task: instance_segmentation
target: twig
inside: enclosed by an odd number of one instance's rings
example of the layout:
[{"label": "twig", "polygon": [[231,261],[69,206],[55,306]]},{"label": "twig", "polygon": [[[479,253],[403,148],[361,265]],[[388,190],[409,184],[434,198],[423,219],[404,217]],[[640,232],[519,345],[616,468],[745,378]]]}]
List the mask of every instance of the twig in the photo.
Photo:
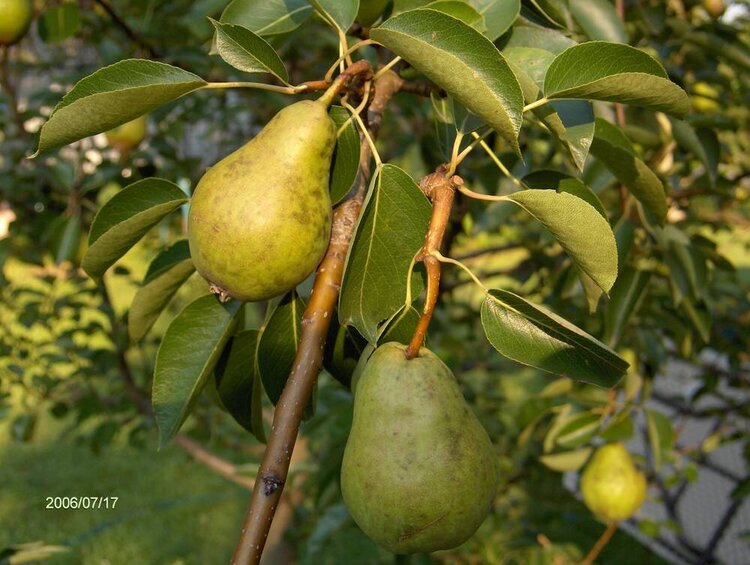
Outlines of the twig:
[{"label": "twig", "polygon": [[234,483],[239,485],[249,490],[254,488],[255,482],[252,478],[244,476],[238,473],[237,466],[208,451],[195,441],[182,434],[177,434],[173,440],[194,459],[218,474]]},{"label": "twig", "polygon": [[583,561],[582,560],[581,565],[592,565],[601,552],[611,539],[618,529],[618,522],[611,522],[597,541]]},{"label": "twig", "polygon": [[[236,565],[257,564],[260,560],[268,534],[288,473],[290,461],[302,418],[322,365],[322,356],[327,334],[338,298],[345,260],[365,194],[371,157],[369,144],[361,143],[360,169],[354,193],[334,211],[331,240],[325,256],[318,269],[310,299],[303,315],[302,331],[292,371],[276,407],[270,436],[258,473],[250,504],[232,561]],[[374,83],[374,97],[370,107],[371,135],[375,134],[388,101],[400,88],[401,79],[394,73],[385,73]]]},{"label": "twig", "polygon": [[142,39],[113,9],[106,0],[93,0],[105,10],[112,20],[130,39],[147,52],[153,58],[160,58],[159,51]]},{"label": "twig", "polygon": [[422,190],[432,202],[432,216],[422,249],[416,258],[424,263],[427,274],[427,290],[423,312],[405,354],[407,359],[413,359],[419,355],[419,351],[424,342],[429,325],[438,299],[441,270],[440,261],[436,255],[440,250],[444,234],[449,222],[456,188],[463,184],[463,180],[457,176],[447,176],[448,168],[442,164],[435,172],[423,178],[419,185]]}]

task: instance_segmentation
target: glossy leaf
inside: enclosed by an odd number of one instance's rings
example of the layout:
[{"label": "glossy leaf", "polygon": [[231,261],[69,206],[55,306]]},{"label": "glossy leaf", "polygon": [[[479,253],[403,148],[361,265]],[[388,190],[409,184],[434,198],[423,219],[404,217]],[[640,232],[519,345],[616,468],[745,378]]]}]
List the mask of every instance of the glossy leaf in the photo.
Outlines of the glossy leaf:
[{"label": "glossy leaf", "polygon": [[491,41],[494,41],[506,32],[516,20],[520,12],[520,0],[468,0],[468,3],[476,9],[479,14],[483,16],[486,29],[484,33]]},{"label": "glossy leaf", "polygon": [[525,176],[522,180],[523,184],[529,188],[540,189],[554,189],[558,192],[566,192],[574,195],[591,205],[603,218],[607,219],[607,214],[603,204],[595,192],[581,180],[561,172],[550,170],[539,170]]},{"label": "glossy leaf", "polygon": [[637,312],[639,306],[644,297],[647,286],[651,276],[649,272],[628,266],[623,269],[613,287],[610,299],[605,310],[605,320],[604,341],[612,347],[617,347],[630,320]]},{"label": "glossy leaf", "polygon": [[663,183],[649,167],[639,158],[634,154],[632,146],[626,136],[614,125],[604,120],[597,118],[596,123],[596,128],[594,140],[591,146],[591,153],[609,169],[621,183],[625,185],[633,195],[654,218],[657,223],[662,223],[666,220],[667,204]]},{"label": "glossy leaf", "polygon": [[397,15],[371,31],[372,38],[402,57],[497,131],[514,150],[519,151],[517,138],[522,123],[523,95],[519,84],[508,64],[494,45],[477,31],[456,19],[435,10],[419,9]]},{"label": "glossy leaf", "polygon": [[43,14],[39,17],[38,24],[38,28],[40,36],[45,42],[50,43],[60,42],[72,36],[78,31],[80,23],[79,9],[77,3],[66,2],[56,6],[52,6],[46,9]]},{"label": "glossy leaf", "polygon": [[546,73],[544,92],[548,98],[578,98],[634,104],[678,115],[685,115],[689,109],[688,97],[681,88],[669,80],[665,71],[660,63],[642,51],[627,45],[598,41],[593,41],[571,47],[556,57]]},{"label": "glossy leaf", "polygon": [[506,41],[504,48],[515,47],[529,47],[541,49],[557,54],[561,53],[570,47],[578,44],[575,41],[559,31],[543,27],[522,25],[517,25],[512,28]]},{"label": "glossy leaf", "polygon": [[299,342],[302,326],[302,318],[304,310],[304,303],[297,293],[293,292],[286,295],[278,304],[268,320],[260,336],[257,357],[257,364],[263,387],[274,405],[279,399],[291,371]]},{"label": "glossy leaf", "polygon": [[335,27],[345,32],[350,28],[356,17],[359,7],[359,0],[309,0],[310,3],[323,18],[325,20]]},{"label": "glossy leaf", "polygon": [[425,5],[426,8],[442,12],[459,20],[481,33],[484,33],[486,29],[484,18],[479,12],[470,5],[462,1],[452,0],[435,0]]},{"label": "glossy leaf", "polygon": [[[380,322],[390,317],[403,306],[406,294],[408,268],[414,256],[423,244],[431,213],[431,206],[420,189],[404,171],[392,165],[384,165],[364,205],[353,243],[350,248],[339,303],[339,315],[342,325],[353,325],[371,343],[377,342],[377,329]],[[421,277],[412,275],[412,297],[417,297],[422,288]]]},{"label": "glossy leaf", "polygon": [[540,462],[551,469],[560,472],[565,472],[576,471],[583,467],[592,452],[592,448],[585,448],[576,450],[553,454],[545,455],[539,457]]},{"label": "glossy leaf", "polygon": [[337,204],[349,193],[356,179],[359,168],[360,148],[360,137],[352,120],[342,131],[341,127],[351,116],[345,108],[338,106],[333,106],[329,114],[335,123],[338,131],[338,136],[332,162],[330,187],[332,204]]},{"label": "glossy leaf", "polygon": [[572,379],[606,387],[615,385],[627,370],[628,364],[608,347],[572,324],[544,307],[532,304],[516,294],[501,290],[493,290],[486,296],[481,308],[481,319],[486,334],[490,342],[501,354],[515,361],[553,373],[568,376]]},{"label": "glossy leaf", "polygon": [[610,442],[626,441],[633,437],[634,430],[634,426],[632,418],[628,412],[622,412],[613,418],[604,429],[600,435],[605,441]]},{"label": "glossy leaf", "polygon": [[84,269],[92,278],[97,279],[153,227],[170,213],[188,201],[187,195],[176,185],[163,179],[147,178],[130,185],[111,198],[98,212],[91,227],[89,238],[89,247],[84,257],[82,265]]},{"label": "glossy leaf", "polygon": [[295,30],[310,17],[313,12],[313,7],[305,0],[234,0],[227,5],[221,16],[221,22],[235,24],[246,28],[261,36],[269,36],[285,34]]},{"label": "glossy leaf", "polygon": [[131,341],[136,342],[143,338],[156,321],[163,310],[182,285],[196,271],[190,256],[187,240],[181,240],[162,252],[151,262],[142,285],[135,294],[128,315],[128,330]]},{"label": "glossy leaf", "polygon": [[609,292],[617,276],[617,252],[615,239],[608,221],[590,204],[570,193],[553,190],[524,190],[508,195],[507,199],[516,203],[542,223],[550,231],[581,270],[591,277],[604,292]]},{"label": "glossy leaf", "polygon": [[672,132],[675,140],[680,147],[692,153],[695,157],[699,159],[704,166],[708,176],[711,186],[715,186],[718,171],[718,167],[720,146],[716,135],[712,130],[702,129],[698,131],[688,123],[680,120],[672,120]]},{"label": "glossy leaf", "polygon": [[265,442],[265,434],[262,415],[262,388],[257,368],[256,357],[259,335],[258,330],[247,330],[238,333],[231,338],[215,370],[215,382],[217,391],[222,404],[238,424],[250,432],[261,442]]},{"label": "glossy leaf", "polygon": [[658,471],[661,467],[663,461],[671,453],[674,443],[674,434],[671,422],[663,413],[649,409],[645,409],[648,436],[653,458],[654,468]]},{"label": "glossy leaf", "polygon": [[288,74],[284,64],[272,46],[259,36],[248,29],[234,24],[223,23],[210,19],[216,30],[216,45],[219,55],[230,65],[242,71],[249,73],[267,73],[271,74],[283,82],[288,83]]},{"label": "glossy leaf", "polygon": [[569,0],[570,11],[574,19],[590,39],[622,43],[628,43],[627,35],[622,21],[616,11],[613,3],[609,0]]},{"label": "glossy leaf", "polygon": [[234,300],[223,304],[212,294],[200,298],[190,304],[172,321],[165,334],[158,351],[156,359],[152,396],[155,417],[159,430],[159,444],[162,448],[177,432],[197,401],[225,346],[233,332],[242,303]]},{"label": "glossy leaf", "polygon": [[588,443],[598,432],[601,419],[599,415],[588,412],[584,412],[576,415],[567,422],[559,430],[555,438],[555,443],[565,449],[571,449],[583,446]]},{"label": "glossy leaf", "polygon": [[132,59],[119,62],[101,69],[79,81],[54,109],[50,117],[42,127],[36,156],[43,151],[70,143],[98,133],[104,132],[132,120],[188,93],[204,87],[207,83],[198,76],[168,64],[146,60]]},{"label": "glossy leaf", "polygon": [[534,113],[542,120],[556,139],[561,143],[568,153],[575,166],[582,172],[595,134],[595,117],[591,103],[581,100],[557,100],[535,109]]}]

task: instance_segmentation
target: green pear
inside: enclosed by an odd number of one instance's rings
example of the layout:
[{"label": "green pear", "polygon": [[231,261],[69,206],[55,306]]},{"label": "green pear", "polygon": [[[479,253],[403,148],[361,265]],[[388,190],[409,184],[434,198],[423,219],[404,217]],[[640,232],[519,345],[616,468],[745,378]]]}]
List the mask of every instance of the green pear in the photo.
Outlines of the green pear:
[{"label": "green pear", "polygon": [[122,152],[129,152],[143,141],[147,132],[147,116],[143,115],[106,132],[105,136],[109,144]]},{"label": "green pear", "polygon": [[472,536],[490,511],[497,489],[499,472],[492,444],[486,432],[466,402],[454,376],[435,354],[424,348],[416,358],[409,360],[405,357],[406,346],[392,342],[379,347],[371,356],[358,379],[354,402],[353,423],[344,454],[341,473],[341,486],[344,500],[354,520],[369,537],[392,552],[401,554],[424,553],[456,547]]},{"label": "green pear", "polygon": [[222,298],[231,297],[246,301],[260,301],[285,293],[304,280],[316,267],[327,248],[331,224],[331,202],[329,192],[329,170],[336,137],[335,124],[327,113],[328,103],[321,101],[300,101],[281,110],[251,141],[210,168],[199,182],[190,204],[188,232],[191,255],[198,272],[212,284],[213,288]]},{"label": "green pear", "polygon": [[17,42],[24,36],[30,24],[33,14],[33,8],[31,0],[0,0],[0,45],[11,45]]},{"label": "green pear", "polygon": [[645,499],[647,486],[644,474],[637,469],[624,445],[620,443],[613,443],[602,446],[597,450],[584,471],[581,480],[581,490],[585,504],[599,519],[608,522],[615,522],[625,520],[633,516]]}]

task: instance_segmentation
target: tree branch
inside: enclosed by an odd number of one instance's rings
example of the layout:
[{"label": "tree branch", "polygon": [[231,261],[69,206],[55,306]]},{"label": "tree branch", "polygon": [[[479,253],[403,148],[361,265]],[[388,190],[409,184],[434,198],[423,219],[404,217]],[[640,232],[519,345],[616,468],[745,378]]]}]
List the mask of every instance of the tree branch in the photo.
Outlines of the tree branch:
[{"label": "tree branch", "polygon": [[28,135],[24,127],[23,119],[18,109],[18,103],[16,90],[10,78],[9,67],[9,53],[10,47],[4,45],[0,47],[0,87],[5,93],[7,97],[11,115],[18,129],[18,136],[26,136]]},{"label": "tree branch", "polygon": [[[318,269],[310,299],[304,313],[300,341],[291,373],[276,407],[271,432],[256,480],[258,487],[253,490],[249,507],[232,561],[236,565],[255,564],[259,563],[272,521],[287,477],[292,454],[302,418],[322,366],[322,358],[327,334],[338,298],[346,256],[357,222],[368,182],[371,156],[369,145],[363,142],[361,146],[360,169],[353,194],[334,210],[332,233],[328,249]],[[369,113],[371,127],[377,128],[388,101],[400,87],[401,79],[394,73],[386,72],[375,81],[373,98]]]},{"label": "tree branch", "polygon": [[93,0],[105,10],[112,20],[128,37],[130,39],[149,54],[153,58],[160,58],[160,54],[156,49],[141,38],[115,11],[106,0]]},{"label": "tree branch", "polygon": [[221,458],[210,452],[193,440],[182,434],[177,434],[174,439],[175,443],[183,449],[194,459],[218,474],[234,483],[239,485],[249,490],[254,488],[255,482],[252,478],[244,476],[238,473],[237,466]]},{"label": "tree branch", "polygon": [[439,289],[441,273],[441,265],[434,252],[440,251],[444,234],[449,223],[456,187],[463,184],[463,180],[457,176],[446,177],[447,165],[441,165],[435,172],[423,178],[419,185],[422,190],[433,203],[431,220],[424,244],[417,258],[424,263],[427,274],[427,287],[425,303],[422,315],[405,354],[408,360],[417,357],[422,346],[439,296]]}]

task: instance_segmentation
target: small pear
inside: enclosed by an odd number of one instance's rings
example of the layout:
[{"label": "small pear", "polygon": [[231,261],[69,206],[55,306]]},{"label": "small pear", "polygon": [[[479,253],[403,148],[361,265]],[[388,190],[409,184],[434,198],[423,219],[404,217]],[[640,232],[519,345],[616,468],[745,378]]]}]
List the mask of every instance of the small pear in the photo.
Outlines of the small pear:
[{"label": "small pear", "polygon": [[486,432],[466,402],[454,376],[435,354],[422,347],[418,357],[407,361],[404,346],[393,342],[380,346],[371,356],[358,379],[354,402],[353,423],[344,454],[341,475],[341,486],[344,500],[354,520],[369,537],[392,552],[401,554],[424,553],[456,547],[472,536],[489,512],[497,489],[499,472],[492,444]]},{"label": "small pear", "polygon": [[209,169],[198,184],[190,204],[188,232],[191,255],[196,268],[222,298],[231,297],[246,301],[259,301],[283,294],[304,280],[316,267],[327,248],[331,224],[331,202],[329,192],[329,172],[336,134],[335,124],[327,113],[328,102],[304,100],[293,104],[281,110],[256,137]]},{"label": "small pear", "polygon": [[625,520],[633,516],[645,499],[647,486],[644,474],[637,469],[624,445],[620,443],[612,443],[603,446],[598,449],[584,471],[581,480],[581,490],[585,504],[599,519],[608,522],[615,522]]},{"label": "small pear", "polygon": [[33,14],[33,8],[31,0],[0,0],[0,45],[11,45],[19,41],[25,34],[31,22]]},{"label": "small pear", "polygon": [[113,147],[124,153],[130,151],[141,143],[145,137],[147,132],[147,116],[143,115],[104,133],[109,144]]}]

